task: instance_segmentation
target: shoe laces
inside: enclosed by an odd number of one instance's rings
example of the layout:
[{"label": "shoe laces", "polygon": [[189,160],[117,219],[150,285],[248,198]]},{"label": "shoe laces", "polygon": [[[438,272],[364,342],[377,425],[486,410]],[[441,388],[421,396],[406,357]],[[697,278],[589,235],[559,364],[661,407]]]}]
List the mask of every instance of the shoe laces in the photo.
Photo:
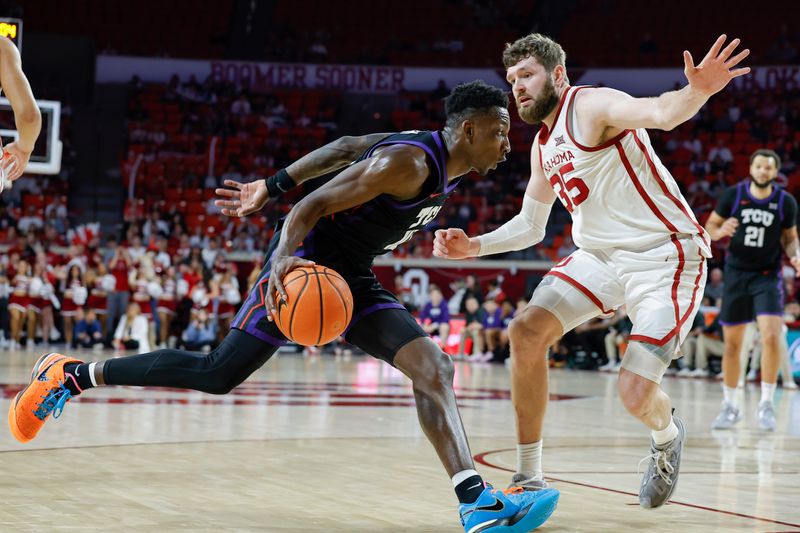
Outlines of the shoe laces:
[{"label": "shoe laces", "polygon": [[514,487],[509,487],[505,489],[492,489],[490,493],[495,493],[502,492],[506,496],[517,494],[525,492],[524,488],[517,486],[512,486]]},{"label": "shoe laces", "polygon": [[654,461],[655,466],[652,478],[659,477],[670,487],[673,483],[671,476],[675,471],[675,469],[668,459],[669,455],[668,451],[655,449],[652,454],[644,457],[639,463],[637,470],[637,476],[641,470],[642,463],[646,461]]},{"label": "shoe laces", "polygon": [[37,418],[44,421],[52,412],[54,420],[59,418],[67,401],[72,397],[71,391],[64,386],[63,382],[59,382],[57,386],[50,389],[47,395],[41,397],[43,401],[37,404],[38,406],[34,413]]}]

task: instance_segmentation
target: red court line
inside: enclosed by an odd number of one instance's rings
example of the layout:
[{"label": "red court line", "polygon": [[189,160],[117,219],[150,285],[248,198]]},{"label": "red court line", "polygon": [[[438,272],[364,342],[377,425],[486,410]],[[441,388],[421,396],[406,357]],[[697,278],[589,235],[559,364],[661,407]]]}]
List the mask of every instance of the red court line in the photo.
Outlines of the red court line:
[{"label": "red court line", "polygon": [[[800,524],[786,522],[750,515],[683,502],[671,501],[667,505],[678,505],[733,516],[765,522],[792,527],[800,528]],[[555,478],[547,476],[547,479],[558,482],[590,488],[624,495],[637,497],[638,494],[595,485]],[[493,464],[486,459],[487,456],[498,453],[516,451],[513,449],[500,449],[480,453],[474,456],[475,461],[485,466],[512,473],[514,473],[513,470]]]}]

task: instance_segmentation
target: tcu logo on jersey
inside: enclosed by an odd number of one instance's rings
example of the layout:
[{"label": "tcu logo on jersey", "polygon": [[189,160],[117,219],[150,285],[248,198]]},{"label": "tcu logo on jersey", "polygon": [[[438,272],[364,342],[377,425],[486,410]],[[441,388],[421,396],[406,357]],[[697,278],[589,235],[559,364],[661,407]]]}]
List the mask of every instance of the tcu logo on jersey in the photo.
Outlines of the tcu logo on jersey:
[{"label": "tcu logo on jersey", "polygon": [[741,210],[742,222],[744,224],[748,224],[752,223],[757,224],[762,224],[767,227],[771,226],[775,219],[775,215],[768,211],[763,211],[759,209],[749,208]]},{"label": "tcu logo on jersey", "polygon": [[435,218],[443,207],[439,205],[440,206],[432,206],[421,209],[416,219],[409,227],[402,238],[398,241],[385,247],[385,250],[389,251],[393,250],[398,246],[406,242],[411,239],[414,233],[435,219]]}]

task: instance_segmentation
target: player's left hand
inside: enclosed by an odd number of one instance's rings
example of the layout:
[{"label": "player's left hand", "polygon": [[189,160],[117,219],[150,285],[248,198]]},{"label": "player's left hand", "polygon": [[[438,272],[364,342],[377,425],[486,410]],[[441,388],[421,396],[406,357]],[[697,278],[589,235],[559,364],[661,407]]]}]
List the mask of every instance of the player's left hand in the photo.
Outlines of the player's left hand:
[{"label": "player's left hand", "polygon": [[22,149],[15,141],[3,147],[2,157],[0,164],[5,172],[6,178],[12,182],[21,176],[28,164],[31,153]]},{"label": "player's left hand", "polygon": [[790,258],[790,262],[793,267],[796,270],[795,275],[796,277],[800,277],[800,256],[795,256]]},{"label": "player's left hand", "polygon": [[736,38],[723,49],[727,37],[724,33],[716,41],[701,62],[695,67],[690,51],[684,51],[685,74],[690,85],[693,89],[709,97],[723,89],[733,78],[745,75],[750,72],[750,67],[734,68],[750,54],[749,49],[744,50],[732,57],[731,56],[740,43],[740,39]]},{"label": "player's left hand", "polygon": [[216,188],[215,193],[219,196],[226,199],[215,199],[215,205],[220,208],[223,215],[234,217],[243,217],[258,211],[264,207],[269,200],[269,196],[266,185],[265,180],[261,179],[251,182],[246,183],[228,179],[224,181],[224,185],[231,188]]},{"label": "player's left hand", "polygon": [[282,281],[286,274],[295,268],[306,266],[313,266],[315,262],[294,256],[273,256],[271,259],[272,262],[265,303],[268,311],[267,316],[268,321],[272,321],[274,316],[277,312],[276,296],[284,302],[288,302],[288,298]]}]

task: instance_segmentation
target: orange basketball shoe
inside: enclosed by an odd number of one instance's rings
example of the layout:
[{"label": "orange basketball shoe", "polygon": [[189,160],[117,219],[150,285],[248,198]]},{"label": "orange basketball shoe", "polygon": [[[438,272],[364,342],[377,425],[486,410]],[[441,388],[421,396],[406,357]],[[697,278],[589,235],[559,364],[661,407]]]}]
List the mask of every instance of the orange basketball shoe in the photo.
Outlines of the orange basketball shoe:
[{"label": "orange basketball shoe", "polygon": [[11,433],[19,441],[24,443],[34,439],[52,412],[55,419],[59,417],[67,401],[72,397],[72,393],[65,387],[65,381],[64,364],[81,361],[56,353],[49,353],[42,356],[34,365],[29,385],[19,392],[10,407],[8,420]]}]

